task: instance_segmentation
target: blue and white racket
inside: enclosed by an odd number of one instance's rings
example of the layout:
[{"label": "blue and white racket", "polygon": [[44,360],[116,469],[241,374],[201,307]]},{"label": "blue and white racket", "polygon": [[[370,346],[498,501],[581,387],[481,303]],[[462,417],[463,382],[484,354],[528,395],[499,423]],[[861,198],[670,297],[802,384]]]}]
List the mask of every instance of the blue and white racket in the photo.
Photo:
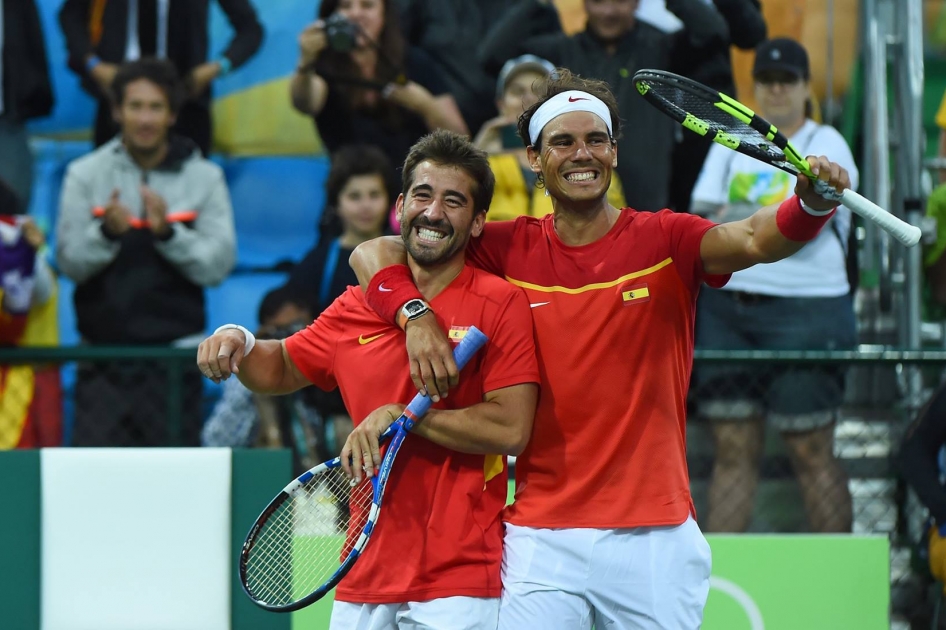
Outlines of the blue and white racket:
[{"label": "blue and white racket", "polygon": [[[239,563],[239,576],[245,592],[259,607],[276,612],[290,612],[314,603],[336,586],[358,559],[371,537],[379,517],[385,489],[394,461],[408,431],[430,409],[431,401],[426,395],[418,394],[394,423],[380,436],[379,441],[391,439],[377,474],[353,486],[342,470],[339,457],[315,466],[288,484],[266,507],[251,528],[242,547]],[[487,340],[486,334],[471,326],[453,353],[458,369],[462,369]]]}]

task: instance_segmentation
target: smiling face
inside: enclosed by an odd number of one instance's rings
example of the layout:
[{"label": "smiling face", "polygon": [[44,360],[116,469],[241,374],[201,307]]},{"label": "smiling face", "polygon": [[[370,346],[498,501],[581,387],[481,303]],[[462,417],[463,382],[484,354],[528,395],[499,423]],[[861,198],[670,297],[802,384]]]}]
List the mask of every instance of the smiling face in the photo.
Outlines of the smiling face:
[{"label": "smiling face", "polygon": [[363,48],[370,45],[365,36],[374,42],[378,42],[385,23],[385,9],[383,0],[340,0],[337,11],[359,27],[361,32],[356,39],[356,47]]},{"label": "smiling face", "polygon": [[169,131],[176,119],[171,109],[167,94],[156,83],[144,78],[127,83],[124,89],[121,102],[114,108],[114,116],[121,129],[122,140],[130,153],[146,155],[158,151],[166,144]]},{"label": "smiling face", "polygon": [[533,146],[529,148],[529,160],[535,172],[543,174],[547,190],[553,198],[577,202],[593,202],[605,199],[610,184],[612,172],[617,164],[617,148],[611,141],[606,123],[596,115],[589,112],[577,111],[563,114],[551,120],[542,130],[538,153]]},{"label": "smiling face", "polygon": [[445,166],[426,160],[417,165],[408,193],[399,196],[396,206],[398,220],[401,226],[401,235],[410,256],[417,262],[424,266],[438,265],[450,261],[464,250],[470,237],[481,234],[485,218],[485,209],[474,210],[474,179],[463,170],[455,167]]}]

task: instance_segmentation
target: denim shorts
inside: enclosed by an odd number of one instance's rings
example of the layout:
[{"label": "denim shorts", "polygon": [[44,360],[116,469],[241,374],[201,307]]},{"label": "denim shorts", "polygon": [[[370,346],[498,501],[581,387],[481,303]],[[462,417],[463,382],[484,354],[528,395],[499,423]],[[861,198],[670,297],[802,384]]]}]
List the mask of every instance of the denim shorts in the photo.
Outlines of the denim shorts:
[{"label": "denim shorts", "polygon": [[[829,297],[783,297],[754,294],[703,287],[698,301],[696,324],[696,348],[701,349],[724,350],[834,350],[853,349],[856,344],[856,323],[851,296]],[[714,363],[697,365],[694,374],[694,400],[702,416],[712,420],[746,420],[766,415],[775,427],[783,431],[807,431],[834,423],[844,392],[844,371],[836,365],[797,365]]]}]

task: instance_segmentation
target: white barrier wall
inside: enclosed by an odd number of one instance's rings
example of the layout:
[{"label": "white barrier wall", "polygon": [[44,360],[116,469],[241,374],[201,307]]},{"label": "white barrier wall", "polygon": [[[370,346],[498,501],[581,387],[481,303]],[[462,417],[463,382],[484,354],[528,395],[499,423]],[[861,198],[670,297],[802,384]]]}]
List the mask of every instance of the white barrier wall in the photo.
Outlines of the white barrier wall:
[{"label": "white barrier wall", "polygon": [[229,449],[44,449],[41,454],[42,528],[42,630],[228,630],[230,626],[231,459]]}]

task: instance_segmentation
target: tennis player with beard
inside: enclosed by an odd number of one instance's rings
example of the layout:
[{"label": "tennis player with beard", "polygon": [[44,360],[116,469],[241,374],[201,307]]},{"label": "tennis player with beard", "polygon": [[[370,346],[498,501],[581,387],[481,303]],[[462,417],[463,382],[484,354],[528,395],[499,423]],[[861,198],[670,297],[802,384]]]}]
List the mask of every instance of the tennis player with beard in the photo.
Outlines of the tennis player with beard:
[{"label": "tennis player with beard", "polygon": [[[818,233],[836,206],[815,194],[806,178],[799,176],[793,197],[779,205],[763,208],[745,220],[719,225],[694,215],[616,209],[605,198],[618,157],[619,119],[615,100],[605,83],[582,79],[562,69],[559,78],[548,83],[544,96],[521,116],[518,127],[534,171],[553,199],[553,215],[487,224],[468,247],[468,260],[524,289],[531,304],[542,380],[532,439],[516,463],[517,499],[507,512],[500,629],[699,628],[708,592],[711,563],[710,550],[695,520],[685,453],[685,401],[691,372],[695,302],[702,283],[720,288],[734,271],[790,256]],[[367,290],[366,301],[387,321],[393,322],[402,304],[417,297],[400,243],[383,237],[357,247],[351,260]],[[427,388],[435,401],[457,380],[449,346],[433,316],[425,315],[405,323],[409,355],[417,388]],[[824,158],[808,158],[816,175],[840,191],[849,186],[847,171]]]},{"label": "tennis player with beard", "polygon": [[[494,186],[486,155],[458,134],[441,130],[424,137],[412,148],[403,168],[403,192],[396,202],[402,245],[409,254],[409,273],[424,297],[404,307],[405,320],[424,315],[429,301],[451,349],[473,325],[490,339],[464,370],[457,388],[433,407],[406,438],[388,482],[384,513],[363,556],[337,587],[330,628],[336,630],[430,629],[495,630],[500,606],[503,526],[500,520],[507,493],[506,456],[520,454],[530,436],[539,380],[529,307],[522,290],[464,261],[469,236],[481,233]],[[250,390],[271,394],[288,393],[313,383],[326,391],[337,386],[356,425],[340,454],[348,473],[358,480],[374,473],[381,461],[377,438],[403,412],[405,405],[387,403],[410,400],[415,393],[407,365],[404,332],[393,323],[384,321],[367,306],[360,288],[351,286],[308,327],[283,341],[256,341],[245,328],[226,324],[200,346],[198,362],[204,374],[217,381],[235,373]]]}]

